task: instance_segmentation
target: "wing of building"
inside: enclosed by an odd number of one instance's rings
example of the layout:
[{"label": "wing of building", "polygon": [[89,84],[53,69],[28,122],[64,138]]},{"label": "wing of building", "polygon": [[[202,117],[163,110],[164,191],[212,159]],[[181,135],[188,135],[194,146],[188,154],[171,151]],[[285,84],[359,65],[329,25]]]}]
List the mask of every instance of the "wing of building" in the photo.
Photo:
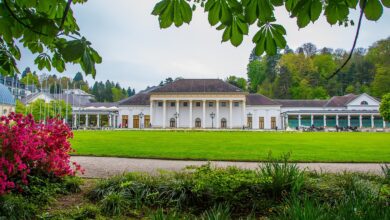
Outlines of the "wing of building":
[{"label": "wing of building", "polygon": [[380,101],[366,94],[338,96],[333,97],[328,100],[273,100],[259,94],[249,94],[230,84],[218,79],[180,79],[162,86],[150,88],[117,103],[118,113],[118,119],[114,123],[117,127],[128,128],[199,128],[240,129],[244,128],[257,129],[293,129],[303,127],[337,127],[378,128],[389,127],[379,114]]}]

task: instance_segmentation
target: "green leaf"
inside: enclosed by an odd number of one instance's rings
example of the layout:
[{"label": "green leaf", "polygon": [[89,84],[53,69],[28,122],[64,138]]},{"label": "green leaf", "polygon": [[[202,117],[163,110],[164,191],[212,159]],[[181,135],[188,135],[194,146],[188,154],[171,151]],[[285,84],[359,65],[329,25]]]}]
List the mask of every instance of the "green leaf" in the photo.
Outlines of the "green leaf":
[{"label": "green leaf", "polygon": [[270,32],[267,32],[266,35],[265,49],[267,53],[267,55],[275,55],[277,51],[276,45],[274,40]]},{"label": "green leaf", "polygon": [[231,37],[231,26],[228,26],[224,31],[222,38],[222,42],[224,42],[228,41]]},{"label": "green leaf", "polygon": [[314,0],[313,2],[312,0],[310,11],[310,18],[312,22],[316,21],[319,17],[321,13],[322,9],[322,2],[321,4],[320,0]]},{"label": "green leaf", "polygon": [[245,8],[245,17],[246,21],[250,24],[253,24],[256,20],[258,16],[256,15],[258,15],[257,8],[258,10],[257,4],[257,0],[250,0],[247,4]]},{"label": "green leaf", "polygon": [[275,6],[279,6],[283,5],[283,0],[271,0],[271,3]]},{"label": "green leaf", "polygon": [[357,5],[358,1],[359,0],[346,0],[346,2],[349,8],[354,8],[355,9]]},{"label": "green leaf", "polygon": [[73,41],[69,41],[63,44],[60,44],[57,46],[59,51],[66,62],[69,62],[74,61],[80,58],[83,54],[85,50],[86,45],[84,41],[82,40],[71,40]]},{"label": "green leaf", "polygon": [[164,11],[163,11],[159,17],[159,20],[160,28],[167,28],[171,26],[173,22],[173,15],[174,11],[173,6],[174,3],[173,0],[167,0],[169,1],[167,6]]},{"label": "green leaf", "polygon": [[368,20],[372,20],[375,21],[379,19],[382,15],[383,11],[383,7],[379,1],[380,0],[367,0],[366,6],[364,12],[365,16]]},{"label": "green leaf", "polygon": [[182,25],[183,23],[183,21],[181,13],[181,7],[180,0],[174,0],[174,23],[176,27],[178,27]]},{"label": "green leaf", "polygon": [[186,1],[182,0],[181,3],[181,11],[182,17],[184,22],[188,24],[192,19],[192,12],[191,7]]},{"label": "green leaf", "polygon": [[169,2],[169,0],[163,0],[159,2],[155,5],[155,6],[152,12],[152,15],[160,15],[164,10],[167,6]]},{"label": "green leaf", "polygon": [[221,23],[228,25],[231,24],[232,20],[233,17],[231,12],[227,4],[226,3],[222,3],[221,14]]},{"label": "green leaf", "polygon": [[390,0],[381,0],[383,5],[388,8],[390,8]]},{"label": "green leaf", "polygon": [[217,1],[210,10],[208,16],[208,18],[210,25],[214,26],[215,25],[219,22],[219,18],[221,7],[221,6]]},{"label": "green leaf", "polygon": [[233,45],[237,47],[238,46],[242,43],[243,39],[243,35],[239,30],[237,23],[233,23],[232,27],[231,36],[230,40],[232,44]]}]

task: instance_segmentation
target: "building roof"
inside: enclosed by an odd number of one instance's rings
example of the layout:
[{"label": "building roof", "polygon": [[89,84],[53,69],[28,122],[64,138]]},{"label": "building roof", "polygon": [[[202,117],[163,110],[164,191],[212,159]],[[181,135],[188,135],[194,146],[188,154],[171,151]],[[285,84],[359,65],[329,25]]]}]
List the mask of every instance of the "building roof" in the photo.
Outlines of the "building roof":
[{"label": "building roof", "polygon": [[154,93],[222,93],[220,92],[229,93],[242,93],[243,91],[237,87],[219,79],[179,79],[158,88],[152,91]]},{"label": "building roof", "polygon": [[15,105],[15,100],[13,96],[7,87],[2,84],[0,84],[0,104]]},{"label": "building roof", "polygon": [[350,94],[346,94],[348,95],[340,96],[334,96],[330,99],[328,101],[324,106],[325,107],[343,107],[347,105],[350,102],[358,97],[360,95]]},{"label": "building roof", "polygon": [[329,101],[327,100],[289,100],[275,99],[274,101],[278,103],[283,107],[324,107],[324,105]]},{"label": "building roof", "polygon": [[246,95],[246,104],[249,105],[280,105],[280,104],[263,95],[259,94],[250,94]]}]

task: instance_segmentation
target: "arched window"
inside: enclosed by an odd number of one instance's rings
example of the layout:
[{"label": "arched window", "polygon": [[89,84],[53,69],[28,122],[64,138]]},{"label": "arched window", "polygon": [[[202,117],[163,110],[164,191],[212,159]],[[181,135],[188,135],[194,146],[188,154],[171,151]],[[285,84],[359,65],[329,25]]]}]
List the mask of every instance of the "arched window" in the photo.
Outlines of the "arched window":
[{"label": "arched window", "polygon": [[221,128],[227,128],[227,120],[224,118],[222,118],[221,121]]},{"label": "arched window", "polygon": [[359,104],[364,105],[368,105],[368,102],[367,101],[363,101]]},{"label": "arched window", "polygon": [[176,127],[176,123],[175,118],[171,118],[170,121],[170,127],[172,128]]},{"label": "arched window", "polygon": [[201,119],[200,118],[196,118],[195,121],[195,128],[201,128]]}]

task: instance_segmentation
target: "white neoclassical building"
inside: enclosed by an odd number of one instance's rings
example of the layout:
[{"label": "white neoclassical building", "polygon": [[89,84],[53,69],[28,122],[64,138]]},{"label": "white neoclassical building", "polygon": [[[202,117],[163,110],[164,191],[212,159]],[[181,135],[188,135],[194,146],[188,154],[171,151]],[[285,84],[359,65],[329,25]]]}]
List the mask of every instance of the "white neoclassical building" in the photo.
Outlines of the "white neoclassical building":
[{"label": "white neoclassical building", "polygon": [[118,109],[118,120],[113,123],[116,127],[127,128],[158,128],[162,129],[171,128],[202,129],[240,129],[244,128],[253,129],[291,129],[314,126],[326,128],[345,127],[353,127],[361,129],[383,129],[390,126],[381,117],[378,110],[380,101],[366,94],[357,95],[351,94],[333,97],[328,100],[273,100],[259,94],[249,94],[230,84],[218,79],[180,79],[163,86],[150,88],[115,104]]}]

